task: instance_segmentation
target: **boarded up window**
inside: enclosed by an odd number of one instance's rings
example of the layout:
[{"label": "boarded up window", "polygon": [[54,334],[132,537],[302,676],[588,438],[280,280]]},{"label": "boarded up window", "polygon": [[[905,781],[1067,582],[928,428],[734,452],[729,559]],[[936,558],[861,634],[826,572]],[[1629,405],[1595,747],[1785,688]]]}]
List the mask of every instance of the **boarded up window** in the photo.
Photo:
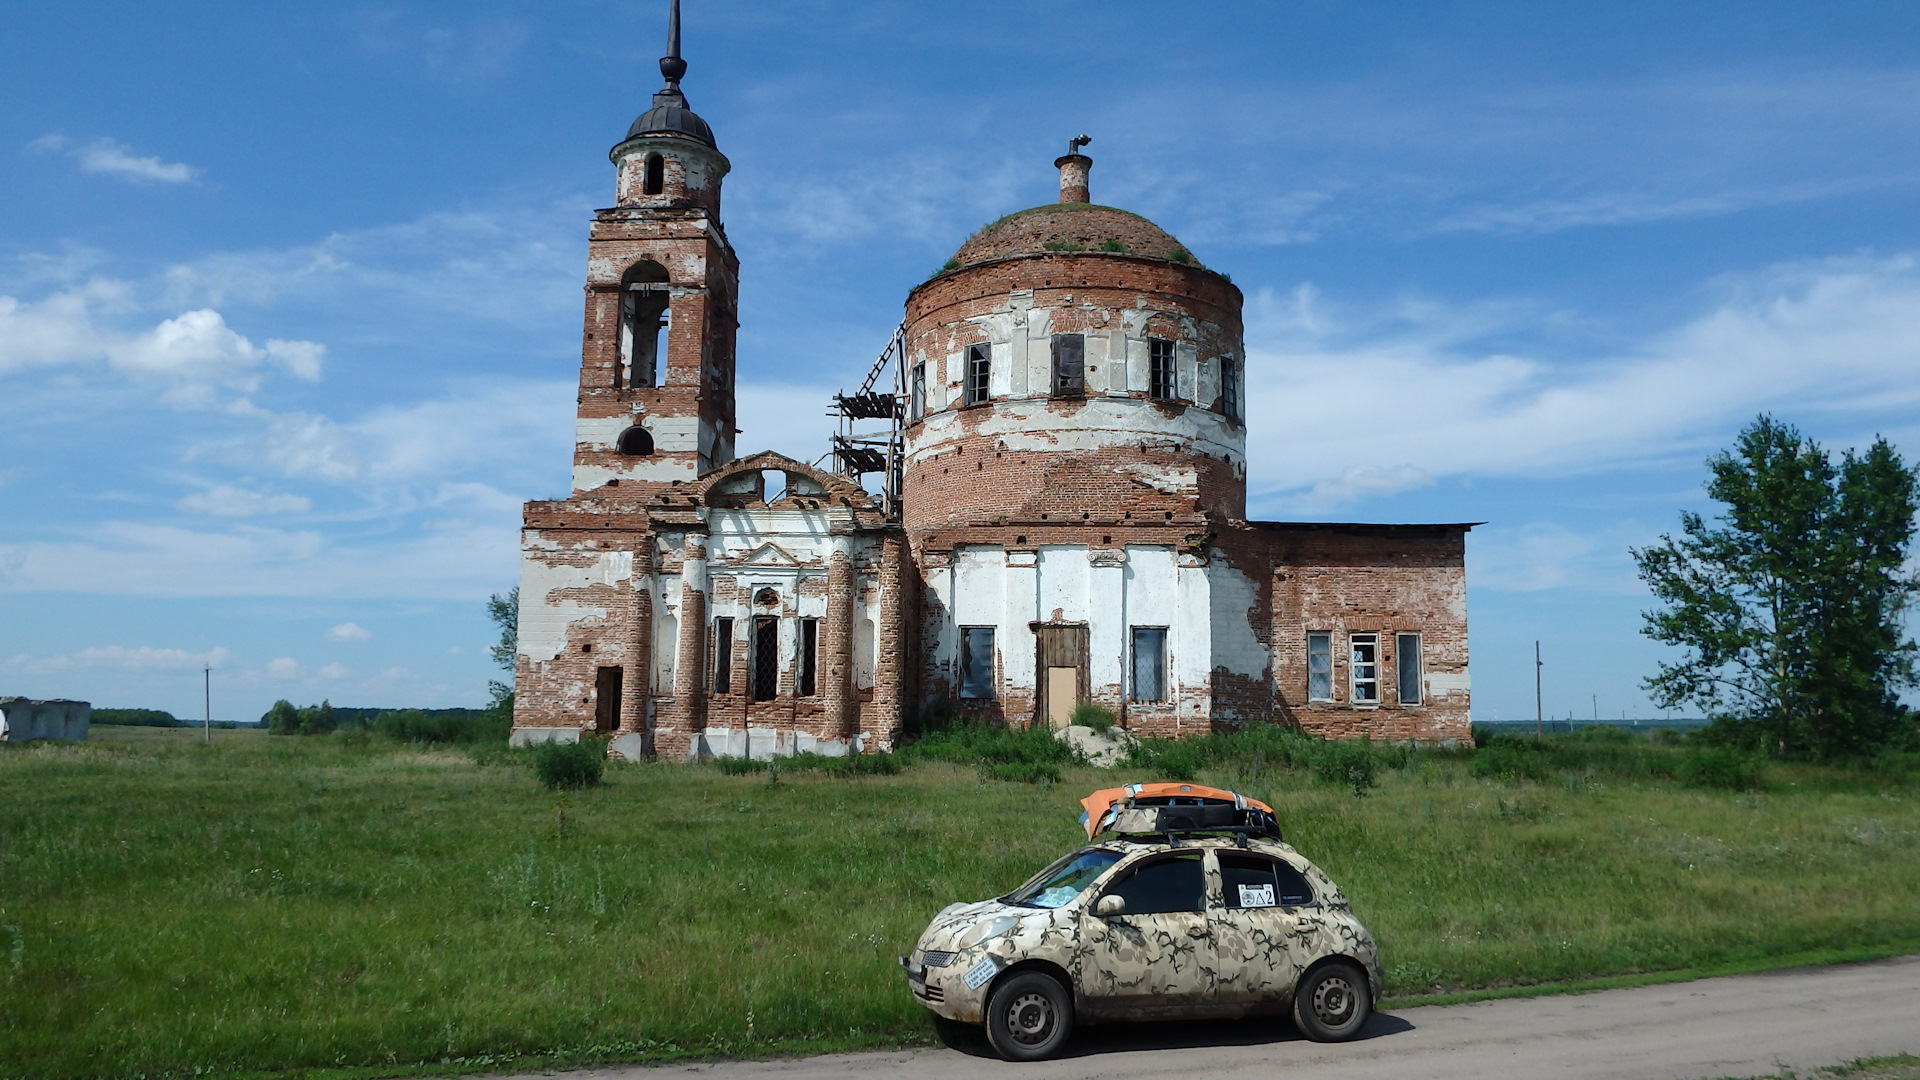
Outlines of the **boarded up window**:
[{"label": "boarded up window", "polygon": [[1156,400],[1174,400],[1177,395],[1176,362],[1175,342],[1165,339],[1149,338],[1149,396]]},{"label": "boarded up window", "polygon": [[994,643],[994,629],[990,627],[964,627],[962,631],[960,658],[960,697],[972,699],[992,699],[994,695],[995,652]]},{"label": "boarded up window", "polygon": [[975,405],[987,402],[990,397],[990,379],[991,373],[990,346],[985,343],[968,346],[965,373],[964,404]]},{"label": "boarded up window", "polygon": [[1052,395],[1058,397],[1083,397],[1085,392],[1084,363],[1084,334],[1057,334],[1052,337],[1053,381]]},{"label": "boarded up window", "polygon": [[1331,633],[1309,633],[1308,638],[1308,701],[1333,701],[1333,690],[1331,648]]},{"label": "boarded up window", "polygon": [[1401,705],[1422,704],[1423,692],[1421,636],[1417,633],[1401,633],[1396,635],[1396,650],[1395,654],[1397,693],[1397,700]]},{"label": "boarded up window", "polygon": [[713,694],[731,694],[734,623],[732,618],[722,617],[715,620],[715,630]]}]

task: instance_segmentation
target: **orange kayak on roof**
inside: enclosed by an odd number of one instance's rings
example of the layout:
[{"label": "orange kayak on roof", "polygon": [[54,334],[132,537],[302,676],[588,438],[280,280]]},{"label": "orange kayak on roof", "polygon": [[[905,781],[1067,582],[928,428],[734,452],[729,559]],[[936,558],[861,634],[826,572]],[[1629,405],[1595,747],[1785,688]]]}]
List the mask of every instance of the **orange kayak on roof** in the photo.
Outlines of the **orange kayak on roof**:
[{"label": "orange kayak on roof", "polygon": [[1263,811],[1270,816],[1274,816],[1274,810],[1265,803],[1227,790],[1191,783],[1163,782],[1096,790],[1080,802],[1085,809],[1081,819],[1091,840],[1106,822],[1115,803],[1165,799],[1175,803],[1223,802]]}]

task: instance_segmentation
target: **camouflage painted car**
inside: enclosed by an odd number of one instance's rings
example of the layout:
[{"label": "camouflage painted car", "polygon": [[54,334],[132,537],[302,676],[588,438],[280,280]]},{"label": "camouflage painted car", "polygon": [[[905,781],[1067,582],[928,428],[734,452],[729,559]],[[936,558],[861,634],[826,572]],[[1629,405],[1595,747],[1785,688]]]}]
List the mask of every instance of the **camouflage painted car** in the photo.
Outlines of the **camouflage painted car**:
[{"label": "camouflage painted car", "polygon": [[1037,1060],[1060,1051],[1077,1022],[1289,1014],[1303,1034],[1322,1042],[1352,1038],[1363,1028],[1382,983],[1377,948],[1336,884],[1279,837],[1270,807],[1231,793],[1195,785],[1161,784],[1100,791],[1086,800],[1090,838],[1105,830],[1115,835],[1070,853],[1004,897],[943,908],[902,963],[913,995],[938,1016],[959,1024],[983,1025],[994,1051],[1011,1060]]}]

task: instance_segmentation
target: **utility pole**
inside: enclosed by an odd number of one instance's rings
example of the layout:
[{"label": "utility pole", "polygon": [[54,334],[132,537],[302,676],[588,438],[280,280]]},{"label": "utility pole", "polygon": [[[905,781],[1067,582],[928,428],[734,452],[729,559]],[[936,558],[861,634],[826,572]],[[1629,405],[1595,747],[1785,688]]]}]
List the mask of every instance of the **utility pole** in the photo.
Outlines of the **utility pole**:
[{"label": "utility pole", "polygon": [[1536,658],[1536,738],[1541,737],[1543,733],[1543,713],[1541,683],[1541,671],[1542,665],[1539,642],[1536,638],[1535,646]]},{"label": "utility pole", "polygon": [[1599,724],[1599,720],[1597,706],[1597,693],[1593,693],[1592,698],[1593,716],[1595,725]]},{"label": "utility pole", "polygon": [[205,710],[203,731],[205,744],[210,745],[210,663],[203,666],[203,685]]}]

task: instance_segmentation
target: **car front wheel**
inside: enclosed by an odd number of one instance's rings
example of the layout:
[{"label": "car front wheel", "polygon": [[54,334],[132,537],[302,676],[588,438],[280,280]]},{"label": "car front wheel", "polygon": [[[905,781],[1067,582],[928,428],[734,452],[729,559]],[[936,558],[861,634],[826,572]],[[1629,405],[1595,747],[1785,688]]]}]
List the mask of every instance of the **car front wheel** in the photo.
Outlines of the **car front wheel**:
[{"label": "car front wheel", "polygon": [[991,993],[986,1010],[986,1035],[993,1049],[1005,1059],[1016,1061],[1041,1060],[1055,1055],[1065,1045],[1073,1023],[1071,995],[1055,978],[1036,972],[1023,972],[1006,979]]},{"label": "car front wheel", "polygon": [[1371,1013],[1371,991],[1365,974],[1355,967],[1344,963],[1332,963],[1314,970],[1297,986],[1292,1011],[1296,1027],[1311,1040],[1324,1042],[1349,1040],[1358,1035]]}]

